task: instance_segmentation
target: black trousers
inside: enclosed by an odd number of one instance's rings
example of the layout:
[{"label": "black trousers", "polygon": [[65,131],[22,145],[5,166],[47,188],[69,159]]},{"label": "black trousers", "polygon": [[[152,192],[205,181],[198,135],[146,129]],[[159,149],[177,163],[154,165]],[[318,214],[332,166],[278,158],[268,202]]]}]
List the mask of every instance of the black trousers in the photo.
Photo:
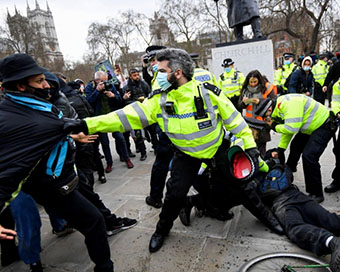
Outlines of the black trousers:
[{"label": "black trousers", "polygon": [[76,190],[75,190],[67,195],[62,195],[56,191],[37,186],[34,188],[30,187],[30,193],[38,203],[49,207],[55,211],[57,215],[66,220],[80,232],[85,236],[85,243],[87,247],[90,258],[95,264],[94,272],[113,272],[113,263],[110,259],[110,249],[107,238],[104,217],[95,206],[91,203],[81,194]]},{"label": "black trousers", "polygon": [[330,254],[330,249],[326,247],[325,243],[328,237],[333,236],[340,236],[340,218],[337,214],[329,212],[316,202],[297,190],[294,199],[295,203],[284,206],[278,207],[274,212],[283,227],[289,239],[303,249],[309,250],[318,255]]},{"label": "black trousers", "polygon": [[328,144],[334,133],[331,129],[330,122],[326,122],[309,136],[297,134],[293,140],[289,157],[292,157],[287,161],[287,165],[290,165],[294,161],[298,162],[298,159],[302,153],[303,168],[306,187],[306,191],[310,194],[319,196],[323,195],[322,186],[321,169],[319,161],[320,158]]},{"label": "black trousers", "polygon": [[[229,162],[227,158],[227,151],[230,144],[225,140],[221,145],[212,160],[206,161],[212,168],[212,175],[211,179],[214,183],[212,191],[208,192],[207,198],[211,206],[219,208],[226,205],[226,199],[232,198],[235,200],[227,204],[231,207],[241,203],[255,216],[261,221],[269,226],[277,222],[268,208],[265,207],[262,202],[251,183],[239,184],[231,175],[229,169]],[[196,184],[197,175],[202,161],[179,152],[175,152],[172,164],[171,176],[166,185],[167,189],[162,210],[159,216],[160,218],[157,224],[156,232],[163,235],[167,235],[172,227],[174,221],[177,217],[181,208],[184,206],[187,194],[191,185]]]},{"label": "black trousers", "polygon": [[335,156],[335,167],[332,173],[332,177],[335,183],[340,185],[340,136],[339,133],[333,149],[333,152]]},{"label": "black trousers", "polygon": [[163,196],[163,193],[169,168],[169,165],[174,154],[174,151],[171,145],[169,138],[164,133],[160,131],[159,127],[155,127],[158,128],[159,142],[155,148],[156,158],[152,167],[150,182],[150,196],[154,199],[158,200],[162,200]]},{"label": "black trousers", "polygon": [[313,97],[314,99],[322,104],[325,104],[325,100],[327,96],[327,93],[325,93],[322,91],[322,87],[319,83],[315,82],[314,89],[314,95]]}]

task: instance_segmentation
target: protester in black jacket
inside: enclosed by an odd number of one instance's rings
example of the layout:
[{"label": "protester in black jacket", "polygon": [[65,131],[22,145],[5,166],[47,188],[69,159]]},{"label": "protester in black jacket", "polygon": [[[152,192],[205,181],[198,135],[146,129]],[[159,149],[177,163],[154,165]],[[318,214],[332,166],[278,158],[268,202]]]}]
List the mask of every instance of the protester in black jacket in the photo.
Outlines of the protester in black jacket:
[{"label": "protester in black jacket", "polygon": [[312,59],[308,56],[303,59],[301,66],[301,68],[296,69],[291,75],[290,77],[288,89],[288,93],[303,93],[307,95],[312,97],[313,92],[314,88],[314,78],[311,70],[312,64]]},{"label": "protester in black jacket", "polygon": [[2,140],[0,144],[0,210],[4,207],[5,203],[12,198],[15,191],[20,190],[20,185],[24,184],[23,190],[33,196],[35,200],[41,204],[51,207],[60,217],[64,218],[85,236],[85,241],[91,260],[96,264],[94,271],[113,271],[113,264],[110,258],[110,250],[107,239],[104,219],[100,212],[75,189],[77,184],[78,178],[74,169],[74,155],[75,147],[73,141],[68,137],[69,129],[68,120],[64,119],[61,113],[57,108],[47,101],[50,86],[46,81],[43,74],[46,70],[37,65],[33,58],[25,54],[14,54],[3,59],[0,64],[0,72],[3,77],[3,85],[6,90],[6,96],[0,106],[0,136]]}]

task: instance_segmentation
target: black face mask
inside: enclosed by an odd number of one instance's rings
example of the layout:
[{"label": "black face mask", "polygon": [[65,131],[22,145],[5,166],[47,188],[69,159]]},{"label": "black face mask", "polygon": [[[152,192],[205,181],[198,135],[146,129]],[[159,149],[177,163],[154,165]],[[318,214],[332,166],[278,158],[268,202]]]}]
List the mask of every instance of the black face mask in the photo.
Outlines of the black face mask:
[{"label": "black face mask", "polygon": [[26,91],[26,92],[34,95],[40,98],[47,100],[51,96],[50,93],[50,89],[48,88],[43,89],[41,88],[36,88],[29,85],[25,85],[27,86]]}]

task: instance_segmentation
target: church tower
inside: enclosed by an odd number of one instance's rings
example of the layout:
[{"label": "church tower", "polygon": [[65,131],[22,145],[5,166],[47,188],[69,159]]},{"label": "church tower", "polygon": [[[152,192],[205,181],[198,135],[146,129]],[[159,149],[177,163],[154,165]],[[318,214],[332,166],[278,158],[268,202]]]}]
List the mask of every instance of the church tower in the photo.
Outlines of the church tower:
[{"label": "church tower", "polygon": [[[56,31],[53,18],[52,13],[49,7],[48,2],[46,2],[46,10],[42,10],[39,5],[38,0],[35,0],[35,9],[31,9],[28,4],[27,0],[26,0],[27,6],[26,10],[27,14],[27,17],[21,16],[15,7],[15,13],[12,17],[8,12],[7,16],[7,20],[15,25],[14,22],[20,17],[21,21],[25,19],[27,22],[30,28],[34,29],[38,36],[41,42],[43,49],[44,55],[51,61],[57,61],[55,60],[63,61],[63,56],[60,50]],[[11,33],[16,31],[11,31],[11,26],[9,25]]]}]

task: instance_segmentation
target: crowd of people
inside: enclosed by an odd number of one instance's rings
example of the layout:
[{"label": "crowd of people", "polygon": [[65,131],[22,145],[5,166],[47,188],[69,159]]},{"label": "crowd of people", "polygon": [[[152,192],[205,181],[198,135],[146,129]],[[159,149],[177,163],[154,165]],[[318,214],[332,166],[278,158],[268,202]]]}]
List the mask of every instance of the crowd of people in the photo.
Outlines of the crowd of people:
[{"label": "crowd of people", "polygon": [[[114,172],[108,132],[115,139],[116,153],[129,170],[134,167],[131,158],[137,157],[131,150],[131,137],[142,162],[147,158],[145,140],[150,142],[156,156],[150,175],[150,193],[145,200],[148,205],[161,210],[156,227],[149,244],[151,254],[161,249],[178,215],[185,226],[190,226],[192,208],[201,216],[205,215],[220,220],[230,220],[233,216],[230,208],[241,204],[275,233],[284,234],[300,247],[318,255],[331,254],[331,270],[340,272],[340,217],[319,205],[324,199],[324,192],[331,193],[340,190],[340,141],[335,137],[340,117],[340,63],[335,55],[328,52],[315,56],[305,56],[296,64],[294,53],[283,54],[284,64],[275,71],[274,83],[256,69],[245,75],[236,69],[231,57],[220,61],[224,71],[218,78],[200,66],[198,54],[189,54],[184,50],[150,45],[142,59],[142,69],[131,68],[125,80],[119,65],[115,65],[115,82],[107,71],[96,71],[92,80],[87,85],[80,79],[69,81],[60,73],[52,73],[39,66],[31,56],[24,54],[9,55],[0,61],[0,72],[2,84],[0,108],[0,175],[0,218],[1,262],[3,267],[21,258],[34,271],[44,271],[40,259],[40,216],[35,202],[41,204],[49,215],[53,231],[57,235],[66,235],[75,229],[83,234],[90,258],[95,264],[94,271],[114,271],[107,237],[137,225],[136,219],[118,217],[108,209],[94,190],[96,171],[100,183],[106,183],[106,173]],[[336,163],[332,176],[333,182],[323,188],[319,159],[333,137]],[[302,193],[293,182],[293,175],[301,156],[307,194]],[[282,135],[277,148],[267,150],[272,130]],[[283,180],[283,186],[274,187],[271,180]],[[198,194],[187,195],[192,185]],[[284,154],[290,144],[290,150],[287,161]],[[18,247],[13,240],[16,234],[19,239]]]}]

